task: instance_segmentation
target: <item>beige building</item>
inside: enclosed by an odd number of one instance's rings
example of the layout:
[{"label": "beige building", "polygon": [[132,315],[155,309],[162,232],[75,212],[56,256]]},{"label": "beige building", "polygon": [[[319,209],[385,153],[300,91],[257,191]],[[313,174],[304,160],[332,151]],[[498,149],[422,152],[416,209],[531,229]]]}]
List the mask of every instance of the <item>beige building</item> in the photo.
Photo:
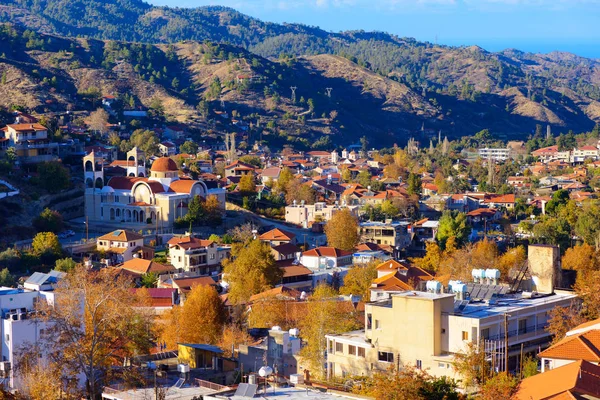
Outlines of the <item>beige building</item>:
[{"label": "beige building", "polygon": [[137,233],[125,230],[116,230],[107,234],[97,238],[97,249],[110,253],[111,265],[123,263],[130,260],[135,256],[147,259],[152,258],[154,254],[154,250],[144,246],[144,237]]},{"label": "beige building", "polygon": [[[514,295],[502,297],[494,302],[457,300],[454,294],[408,291],[393,296],[390,300],[366,304],[365,313],[365,330],[338,335],[327,335],[327,366],[329,376],[369,375],[376,371],[385,371],[391,367],[402,368],[409,366],[427,370],[431,375],[456,377],[452,365],[455,354],[464,351],[468,343],[484,343],[485,349],[503,348],[506,316],[509,345],[509,370],[516,368],[516,359],[521,350],[521,343],[526,354],[547,346],[552,337],[546,330],[550,311],[556,306],[569,306],[576,295],[569,293],[547,295],[531,298]],[[504,357],[497,357],[497,363],[494,367],[502,369],[501,361]]]},{"label": "beige building", "polygon": [[211,240],[203,240],[188,236],[182,237],[175,237],[168,241],[170,261],[173,266],[180,272],[190,272],[199,275],[213,275],[219,273],[221,269],[221,262],[230,256],[231,247],[227,246],[221,246]]},{"label": "beige building", "polygon": [[4,143],[6,148],[11,147],[15,148],[18,162],[25,163],[35,163],[51,161],[58,159],[58,154],[59,144],[55,142],[51,142],[48,137],[47,128],[38,123],[22,123],[9,125],[2,129],[4,132],[4,137],[8,143]]},{"label": "beige building", "polygon": [[365,242],[379,244],[388,245],[400,250],[404,249],[410,245],[411,238],[408,232],[408,222],[399,222],[387,221],[383,222],[373,221],[361,222],[358,229],[361,242]]},{"label": "beige building", "polygon": [[286,206],[285,211],[285,216],[286,222],[295,224],[307,228],[315,222],[327,222],[332,218],[334,214],[344,209],[348,209],[353,215],[358,216],[358,206],[349,206],[329,205],[322,202],[318,202],[312,205],[304,204],[305,203],[297,204],[294,200],[294,204]]},{"label": "beige building", "polygon": [[113,224],[133,229],[161,227],[172,227],[176,219],[187,214],[188,204],[196,195],[205,199],[209,196],[216,196],[224,210],[226,190],[219,188],[209,189],[203,181],[179,177],[179,171],[175,162],[167,157],[158,158],[152,165],[147,178],[143,152],[134,147],[127,155],[127,176],[114,176],[105,183],[104,170],[104,161],[92,152],[83,159],[85,186],[85,214],[91,223]]}]

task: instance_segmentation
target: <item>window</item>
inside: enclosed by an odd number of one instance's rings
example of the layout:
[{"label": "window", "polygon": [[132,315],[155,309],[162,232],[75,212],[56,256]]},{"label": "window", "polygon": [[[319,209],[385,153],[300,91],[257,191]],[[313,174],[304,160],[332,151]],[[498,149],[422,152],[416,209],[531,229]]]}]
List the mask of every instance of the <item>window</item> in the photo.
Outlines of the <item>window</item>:
[{"label": "window", "polygon": [[368,313],[370,314],[367,314],[367,329],[372,329],[372,314]]},{"label": "window", "polygon": [[357,352],[358,357],[365,358],[365,348],[359,347],[358,350],[358,354]]},{"label": "window", "polygon": [[348,354],[351,355],[356,355],[356,346],[350,345],[348,347]]},{"label": "window", "polygon": [[10,342],[10,335],[8,334],[6,334],[6,342]]},{"label": "window", "polygon": [[336,345],[335,349],[336,353],[343,353],[343,343],[340,343],[336,342],[335,347]]},{"label": "window", "polygon": [[333,353],[333,342],[334,341],[330,340],[328,342],[328,351],[329,353]]},{"label": "window", "polygon": [[387,352],[378,352],[378,360],[381,362],[388,362],[392,363],[394,361],[394,357],[393,353]]},{"label": "window", "polygon": [[527,321],[526,319],[522,319],[518,321],[518,324],[519,334],[523,334],[527,333]]},{"label": "window", "polygon": [[462,331],[462,340],[464,341],[469,340],[468,331]]},{"label": "window", "polygon": [[438,367],[441,368],[446,368],[446,364],[441,362],[439,364],[438,362]]},{"label": "window", "polygon": [[485,340],[489,339],[490,335],[490,329],[488,328],[486,328],[481,330],[481,338]]},{"label": "window", "polygon": [[375,320],[375,329],[381,329],[381,324],[380,320]]},{"label": "window", "polygon": [[416,368],[418,369],[422,369],[422,360],[416,360]]},{"label": "window", "polygon": [[210,259],[213,260],[215,259],[215,254],[213,253],[214,254],[210,254]]}]

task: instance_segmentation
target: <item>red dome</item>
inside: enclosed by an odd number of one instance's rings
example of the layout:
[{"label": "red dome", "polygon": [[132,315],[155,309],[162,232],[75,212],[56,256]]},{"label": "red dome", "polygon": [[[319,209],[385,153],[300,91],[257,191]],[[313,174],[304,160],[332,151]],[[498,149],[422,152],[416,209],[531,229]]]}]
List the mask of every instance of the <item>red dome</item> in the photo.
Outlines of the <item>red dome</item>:
[{"label": "red dome", "polygon": [[154,161],[154,162],[151,167],[151,171],[156,172],[177,172],[178,168],[176,164],[171,158],[167,157],[162,157]]}]

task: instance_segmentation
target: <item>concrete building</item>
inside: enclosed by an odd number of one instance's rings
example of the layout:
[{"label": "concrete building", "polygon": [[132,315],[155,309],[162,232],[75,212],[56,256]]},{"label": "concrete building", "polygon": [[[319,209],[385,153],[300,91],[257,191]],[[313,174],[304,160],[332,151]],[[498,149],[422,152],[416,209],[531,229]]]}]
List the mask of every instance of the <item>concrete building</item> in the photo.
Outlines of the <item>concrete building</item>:
[{"label": "concrete building", "polygon": [[398,251],[402,250],[409,246],[411,241],[408,231],[409,222],[394,222],[389,220],[384,222],[373,221],[361,222],[358,228],[361,243],[362,242],[367,242],[392,246],[394,248]]},{"label": "concrete building", "polygon": [[55,142],[51,142],[48,136],[47,128],[38,123],[23,123],[8,125],[2,129],[5,139],[4,144],[5,148],[12,147],[16,148],[17,162],[22,163],[37,163],[58,160],[58,154],[59,144]]},{"label": "concrete building", "polygon": [[269,330],[267,338],[261,344],[253,346],[247,345],[239,345],[239,362],[244,365],[244,371],[257,372],[264,364],[265,353],[266,353],[267,365],[271,366],[279,374],[288,377],[292,374],[297,373],[297,363],[296,354],[300,351],[301,343],[297,329],[291,329],[288,331],[284,331],[279,327],[274,327]]},{"label": "concrete building", "polygon": [[144,257],[144,237],[141,235],[135,232],[124,230],[116,230],[100,237],[96,239],[97,249],[111,254],[110,258],[111,264],[120,264],[132,259],[135,255],[141,258],[149,259],[153,257],[154,251],[150,249],[147,250],[149,257]]},{"label": "concrete building", "polygon": [[504,161],[510,158],[510,148],[489,148],[485,147],[487,148],[482,148],[478,149],[479,158],[480,157],[483,159],[490,159],[494,161]]},{"label": "concrete building", "polygon": [[221,272],[221,262],[230,256],[231,246],[222,246],[211,240],[203,240],[188,236],[175,237],[168,241],[170,261],[173,266],[180,272],[189,272],[199,275],[215,275]]},{"label": "concrete building", "polygon": [[327,222],[332,218],[334,214],[344,209],[348,209],[354,216],[358,216],[358,206],[349,206],[329,205],[323,202],[318,202],[312,205],[304,204],[304,202],[297,204],[295,200],[292,205],[285,206],[285,216],[286,222],[300,225],[304,228],[308,228],[315,222]]},{"label": "concrete building", "polygon": [[[454,294],[408,291],[392,296],[391,300],[366,304],[365,313],[365,330],[338,335],[327,335],[327,370],[330,377],[341,377],[353,375],[370,375],[376,371],[385,371],[392,367],[401,368],[411,366],[428,371],[431,375],[458,378],[452,368],[455,353],[464,352],[468,343],[484,343],[486,350],[490,348],[503,349],[505,329],[508,333],[509,355],[509,370],[516,368],[516,357],[520,352],[522,343],[525,354],[547,346],[552,337],[546,330],[550,311],[556,306],[569,306],[576,297],[572,292],[528,298],[519,294],[501,297],[494,302],[458,300]],[[502,368],[501,361],[504,357],[497,357],[495,368]]]}]

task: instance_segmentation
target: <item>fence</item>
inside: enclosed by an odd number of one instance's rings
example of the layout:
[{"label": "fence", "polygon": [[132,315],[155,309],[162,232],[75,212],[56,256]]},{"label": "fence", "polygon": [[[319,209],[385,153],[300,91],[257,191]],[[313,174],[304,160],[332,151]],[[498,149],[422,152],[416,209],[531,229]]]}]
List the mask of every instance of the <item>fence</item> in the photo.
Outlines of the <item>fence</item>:
[{"label": "fence", "polygon": [[228,390],[231,389],[227,386],[222,385],[207,381],[199,379],[194,379],[195,382],[198,387],[201,387],[209,389],[216,391]]}]

